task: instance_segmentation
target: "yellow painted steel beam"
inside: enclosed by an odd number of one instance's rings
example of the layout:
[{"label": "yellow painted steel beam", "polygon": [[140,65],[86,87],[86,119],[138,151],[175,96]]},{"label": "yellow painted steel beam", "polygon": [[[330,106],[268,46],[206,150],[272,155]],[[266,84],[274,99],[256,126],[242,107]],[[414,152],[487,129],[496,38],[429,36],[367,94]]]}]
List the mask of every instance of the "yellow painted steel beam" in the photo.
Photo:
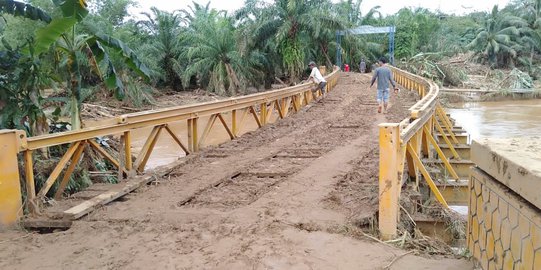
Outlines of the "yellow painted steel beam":
[{"label": "yellow painted steel beam", "polygon": [[242,115],[240,122],[238,126],[238,128],[235,134],[236,136],[240,136],[239,135],[241,131],[244,126],[245,121],[247,117],[250,112],[250,109],[244,109]]},{"label": "yellow painted steel beam", "polygon": [[188,119],[187,122],[187,130],[188,144],[188,148],[189,152],[195,152],[194,149],[194,145],[193,126],[193,119]]},{"label": "yellow painted steel beam", "polygon": [[129,131],[125,131],[123,137],[124,135],[124,147],[125,163],[125,167],[128,172],[132,170],[133,169],[132,160],[132,156],[131,147],[132,143],[131,132]]},{"label": "yellow painted steel beam", "polygon": [[61,173],[65,166],[69,161],[81,143],[81,141],[79,141],[72,144],[60,160],[56,167],[55,167],[46,181],[44,185],[37,195],[38,198],[43,198],[48,192]]},{"label": "yellow painted steel beam", "polygon": [[83,141],[78,147],[71,160],[70,164],[66,170],[63,176],[63,178],[54,196],[55,200],[57,200],[57,201],[61,199],[65,189],[66,188],[73,173],[83,153],[86,143],[86,141]]},{"label": "yellow painted steel beam", "polygon": [[262,126],[266,125],[267,123],[267,102],[265,101],[264,103],[260,104],[260,122]]},{"label": "yellow painted steel beam", "polygon": [[140,152],[135,161],[134,165],[135,169],[139,171],[139,167],[148,151],[158,132],[161,128],[161,126],[155,126],[151,131]]},{"label": "yellow painted steel beam", "polygon": [[211,115],[207,122],[207,123],[199,140],[199,147],[202,147],[204,144],[214,125],[217,118],[217,114],[213,114],[215,115]]},{"label": "yellow painted steel beam", "polygon": [[454,143],[457,144],[459,143],[454,133],[452,127],[452,123],[451,125],[448,118],[447,120],[447,116],[441,107],[442,106],[437,105],[436,107],[436,111],[441,119],[446,130],[451,137]]},{"label": "yellow painted steel beam", "polygon": [[252,107],[254,106],[250,107],[250,112],[253,116],[259,128],[261,128],[263,126],[256,111],[254,107]]},{"label": "yellow painted steel beam", "polygon": [[379,124],[379,146],[380,150],[379,171],[379,229],[382,240],[387,240],[395,238],[397,233],[398,218],[399,212],[399,191],[401,184],[401,180],[398,173],[399,169],[399,158],[401,149],[400,134],[400,126],[397,124]]},{"label": "yellow painted steel beam", "polygon": [[24,133],[20,131],[10,130],[0,131],[0,211],[0,229],[14,225],[23,213],[22,208],[22,196],[20,186],[19,172],[17,155],[20,145],[25,137]]},{"label": "yellow painted steel beam", "polygon": [[293,97],[292,95],[293,108],[295,112],[298,112],[299,111],[301,106],[300,107],[300,102],[299,98],[300,99],[299,95],[294,95]]},{"label": "yellow painted steel beam", "polygon": [[192,125],[191,126],[192,142],[193,148],[192,152],[198,152],[199,150],[199,140],[198,126],[199,118],[193,118],[191,121]]},{"label": "yellow painted steel beam", "polygon": [[280,119],[284,119],[285,117],[283,109],[283,104],[285,104],[284,99],[280,100],[276,100],[274,104],[279,115]]},{"label": "yellow painted steel beam", "polygon": [[28,150],[24,151],[25,165],[26,190],[27,196],[26,206],[30,213],[34,215],[37,211],[37,208],[35,204],[36,193],[35,188],[34,170],[33,163],[33,150]]},{"label": "yellow painted steel beam", "polygon": [[468,180],[464,180],[462,181],[455,181],[447,183],[437,183],[438,188],[442,194],[448,204],[465,206],[468,205],[469,195]]},{"label": "yellow painted steel beam", "polygon": [[424,128],[425,136],[426,134],[429,141],[435,149],[438,154],[440,158],[443,162],[448,171],[454,179],[458,181],[459,177],[451,165],[449,161],[435,140],[430,133],[430,132],[426,126]]},{"label": "yellow painted steel beam", "polygon": [[267,105],[267,107],[266,120],[265,118],[266,123],[269,123],[274,111],[274,106],[275,108],[274,103],[276,102],[269,102],[271,103]]},{"label": "yellow painted steel beam", "polygon": [[282,118],[283,118],[287,117],[290,103],[289,98],[285,98],[281,100],[281,104],[280,105]]},{"label": "yellow painted steel beam", "polygon": [[129,172],[121,165],[119,161],[109,154],[106,150],[101,147],[99,143],[94,140],[88,140],[89,145],[102,155],[103,157],[109,161],[116,167],[120,170],[126,175],[128,175]]},{"label": "yellow painted steel beam", "polygon": [[426,157],[430,157],[431,153],[429,148],[430,144],[429,139],[428,141],[428,136],[433,136],[432,134],[434,129],[433,128],[432,120],[429,120],[424,126],[423,128],[426,128],[428,131],[428,133],[424,132],[422,132],[422,151],[424,156]]},{"label": "yellow painted steel beam", "polygon": [[235,136],[237,136],[239,132],[237,114],[237,110],[233,110],[231,113],[231,119],[232,127],[232,131]]},{"label": "yellow painted steel beam", "polygon": [[[461,160],[460,156],[459,155],[455,149],[453,145],[447,136],[443,136],[444,141],[445,141],[456,160]],[[433,121],[437,129],[440,134],[444,134],[443,128],[442,128],[438,122],[439,121]]]},{"label": "yellow painted steel beam", "polygon": [[[469,142],[469,135],[467,134],[455,134],[455,136],[459,142],[459,144],[468,144]],[[438,141],[440,141],[444,140],[443,137],[444,135],[438,133],[437,135],[438,137]],[[448,136],[446,137],[450,138],[450,135],[448,134],[444,136]]]},{"label": "yellow painted steel beam", "polygon": [[158,126],[157,129],[156,133],[153,139],[150,143],[149,146],[142,157],[141,162],[137,164],[137,171],[141,173],[144,172],[145,167],[150,157],[159,138],[161,132],[163,128],[163,126]]},{"label": "yellow painted steel beam", "polygon": [[228,134],[232,140],[236,138],[236,137],[227,124],[225,120],[221,114],[218,114],[217,116],[220,121],[226,130]]},{"label": "yellow painted steel beam", "polygon": [[[464,159],[469,160],[471,157],[471,146],[466,144],[460,144],[458,145],[453,145],[453,146],[461,158]],[[439,145],[443,152],[446,156],[452,156],[452,154],[447,145],[445,144],[439,144]]]},{"label": "yellow painted steel beam", "polygon": [[[192,105],[188,105],[129,114],[118,117],[113,121],[106,121],[110,124],[100,126],[65,132],[32,137],[27,139],[27,144],[22,144],[19,151],[32,150],[79,141],[105,136],[122,133],[133,129],[163,125],[172,122],[212,115],[218,113],[225,113],[233,110],[244,109],[255,105],[280,99],[299,95],[305,93],[310,88],[310,84],[303,84],[297,86],[271,91],[249,95],[242,97],[204,103]],[[338,69],[326,78],[333,78],[339,75]],[[300,110],[301,104],[297,104],[296,109]]]},{"label": "yellow painted steel beam", "polygon": [[191,154],[190,153],[187,147],[183,144],[181,140],[174,132],[169,126],[170,125],[165,125],[165,128],[166,130],[170,135],[173,139],[181,148],[186,154],[187,155]]},{"label": "yellow painted steel beam", "polygon": [[428,184],[430,188],[430,189],[435,196],[438,201],[446,208],[448,208],[448,205],[443,196],[432,179],[430,175],[419,158],[414,150],[410,144],[408,142],[407,149],[408,153],[412,156],[412,158],[415,164],[420,170],[425,180]]}]

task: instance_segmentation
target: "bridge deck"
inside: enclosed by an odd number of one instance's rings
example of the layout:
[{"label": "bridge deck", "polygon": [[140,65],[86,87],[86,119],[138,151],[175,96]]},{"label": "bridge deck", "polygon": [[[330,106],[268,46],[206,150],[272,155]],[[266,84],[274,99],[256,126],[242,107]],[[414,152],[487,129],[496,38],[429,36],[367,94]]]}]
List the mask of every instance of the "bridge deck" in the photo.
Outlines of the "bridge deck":
[{"label": "bridge deck", "polygon": [[[298,114],[218,147],[210,148],[184,159],[183,163],[164,178],[125,197],[125,201],[113,203],[74,223],[73,227],[65,232],[45,235],[0,233],[0,239],[16,239],[0,242],[0,269],[69,268],[74,266],[88,268],[219,269],[382,269],[403,251],[366,239],[351,224],[374,214],[378,206],[378,130],[377,123],[402,121],[406,113],[405,108],[414,103],[410,94],[403,90],[399,98],[393,97],[393,106],[388,115],[376,114],[373,102],[375,89],[368,90],[368,77],[357,74],[346,74],[337,88],[325,101],[311,105]],[[435,258],[429,259],[407,254],[393,269],[412,269],[419,266],[436,269],[472,269],[471,265],[465,261]]]}]

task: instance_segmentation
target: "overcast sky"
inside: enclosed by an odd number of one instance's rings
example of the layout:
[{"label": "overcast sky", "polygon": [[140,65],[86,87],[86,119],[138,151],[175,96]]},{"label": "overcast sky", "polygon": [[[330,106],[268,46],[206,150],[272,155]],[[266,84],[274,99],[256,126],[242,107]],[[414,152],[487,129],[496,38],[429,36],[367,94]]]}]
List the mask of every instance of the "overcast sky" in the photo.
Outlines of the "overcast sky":
[{"label": "overcast sky", "polygon": [[[423,7],[432,10],[440,10],[446,13],[464,14],[473,11],[490,11],[493,6],[497,3],[501,7],[505,6],[510,0],[363,0],[361,7],[364,12],[377,5],[381,6],[380,10],[384,15],[393,14],[403,7]],[[173,10],[185,8],[192,3],[192,0],[136,0],[140,3],[140,7],[131,12],[138,13],[142,11],[148,11],[150,7],[154,6],[162,10]],[[211,1],[211,7],[220,10],[226,10],[231,12],[237,9],[243,5],[244,0],[215,0]],[[196,3],[206,4],[209,0],[195,0]]]}]

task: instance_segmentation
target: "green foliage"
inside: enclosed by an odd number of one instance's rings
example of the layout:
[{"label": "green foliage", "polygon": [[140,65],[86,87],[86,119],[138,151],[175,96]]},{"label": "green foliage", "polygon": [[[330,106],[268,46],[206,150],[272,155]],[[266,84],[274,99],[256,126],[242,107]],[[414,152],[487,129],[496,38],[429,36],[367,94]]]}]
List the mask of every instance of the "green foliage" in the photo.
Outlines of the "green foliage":
[{"label": "green foliage", "polygon": [[45,27],[38,30],[36,34],[36,41],[35,46],[36,54],[40,54],[48,50],[50,46],[54,43],[63,35],[69,30],[71,30],[77,22],[76,18],[68,17],[63,18],[58,18],[54,19]]},{"label": "green foliage", "polygon": [[420,9],[412,10],[407,8],[403,8],[397,13],[391,21],[396,25],[396,41],[395,57],[398,59],[405,58],[409,58],[415,55],[419,52],[433,51],[435,40],[433,34],[439,30],[440,24],[436,15],[425,9]]},{"label": "green foliage", "polygon": [[74,18],[79,22],[80,22],[88,15],[89,11],[87,8],[88,7],[86,1],[87,0],[53,0],[54,4],[59,7],[62,12],[64,18],[65,17],[69,17]]},{"label": "green foliage", "polygon": [[19,48],[12,48],[4,40],[4,45],[8,50],[0,52],[0,70],[2,75],[0,75],[0,129],[6,128],[11,129],[19,129],[26,130],[29,135],[42,134],[47,132],[48,128],[43,111],[43,100],[40,94],[40,89],[45,85],[50,83],[47,73],[42,66],[42,63],[32,55],[27,55],[21,54]]},{"label": "green foliage", "polygon": [[498,67],[506,66],[511,64],[514,65],[514,61],[518,56],[519,51],[523,49],[520,41],[521,31],[518,29],[526,27],[526,22],[521,18],[507,13],[503,13],[499,10],[497,5],[495,5],[491,13],[486,18],[483,26],[477,30],[477,35],[473,41],[467,46],[480,54],[492,64]]},{"label": "green foliage", "polygon": [[[107,53],[100,44],[102,44],[114,50],[121,55],[124,62],[129,68],[145,79],[149,79],[149,72],[145,65],[140,62],[134,52],[126,45],[119,40],[107,35],[99,33],[93,33],[90,35],[76,35],[76,24],[82,21],[89,13],[85,0],[52,0],[62,12],[63,17],[53,19],[44,27],[38,30],[36,34],[35,47],[36,55],[40,55],[49,50],[49,47],[55,43],[58,50],[58,55],[66,56],[67,77],[68,85],[70,89],[71,96],[72,120],[72,128],[77,129],[80,127],[81,79],[80,55],[82,54],[88,58],[93,68],[104,81],[106,86],[115,90],[115,97],[121,100],[124,96],[124,86],[117,73]],[[8,8],[10,3],[2,3],[6,10],[16,15],[19,14],[18,9]],[[100,62],[105,62],[106,69],[104,73],[100,69]]]},{"label": "green foliage", "polygon": [[47,13],[41,9],[26,3],[10,0],[0,0],[0,13],[10,14],[14,16],[18,16],[26,18],[33,20],[39,20],[48,23],[51,21],[51,17]]},{"label": "green foliage", "polygon": [[180,26],[182,19],[178,12],[171,13],[152,8],[152,14],[147,13],[143,13],[146,19],[137,22],[138,30],[138,34],[143,36],[146,42],[140,51],[143,56],[157,78],[157,84],[160,86],[168,86],[176,90],[180,90],[182,86],[181,81],[181,71],[186,67],[180,62],[181,49],[179,36],[182,30]]},{"label": "green foliage", "polygon": [[[119,99],[128,98],[135,106],[152,101],[148,84],[150,77],[154,86],[178,90],[200,87],[216,93],[232,95],[243,92],[249,87],[271,87],[276,77],[294,83],[300,81],[308,61],[315,61],[321,65],[332,66],[337,47],[335,31],[366,25],[382,26],[397,25],[395,58],[403,60],[406,66],[429,77],[451,84],[459,83],[462,72],[454,72],[451,67],[434,65],[443,58],[473,50],[480,61],[495,67],[516,67],[536,78],[541,75],[541,0],[514,1],[503,9],[495,8],[491,13],[477,12],[462,16],[449,15],[420,8],[416,9],[405,8],[393,15],[382,18],[378,5],[361,14],[362,0],[272,0],[246,0],[244,6],[231,16],[225,12],[211,9],[209,4],[194,3],[185,10],[175,11],[163,11],[153,8],[138,21],[129,15],[129,8],[137,4],[135,0],[99,0],[86,2],[82,0],[31,0],[23,2],[0,0],[0,36],[6,41],[0,47],[3,57],[8,57],[9,46],[17,56],[15,68],[9,73],[30,68],[22,64],[30,60],[39,64],[41,73],[48,74],[51,80],[36,85],[39,100],[39,88],[50,88],[57,84],[68,89],[69,96],[63,100],[73,103],[63,108],[73,108],[75,121],[79,105],[85,97],[81,89],[102,89],[102,83]],[[362,57],[369,63],[387,53],[387,37],[380,35],[358,36],[349,35],[342,38],[341,49],[343,61],[354,67]],[[32,40],[33,54],[32,58],[28,40]],[[17,105],[9,104],[13,108],[24,108]]]},{"label": "green foliage", "polygon": [[193,75],[199,79],[200,84],[210,91],[225,94],[235,95],[239,89],[245,88],[246,84],[259,75],[259,69],[261,65],[259,54],[255,51],[244,54],[239,51],[235,37],[235,29],[230,19],[212,10],[196,10],[188,17],[191,21],[190,28],[181,35],[181,43],[185,50],[180,56],[188,61],[188,65],[184,73],[183,79],[186,87]]}]

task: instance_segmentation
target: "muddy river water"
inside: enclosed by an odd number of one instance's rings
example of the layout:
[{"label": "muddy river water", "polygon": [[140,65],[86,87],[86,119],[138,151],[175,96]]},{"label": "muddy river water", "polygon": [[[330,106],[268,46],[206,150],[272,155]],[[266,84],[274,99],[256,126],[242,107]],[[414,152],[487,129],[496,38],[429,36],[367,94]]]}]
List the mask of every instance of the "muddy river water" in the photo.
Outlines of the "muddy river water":
[{"label": "muddy river water", "polygon": [[[164,130],[161,134],[156,144],[153,152],[145,168],[149,169],[154,168],[172,163],[176,160],[185,156],[185,154],[168,133]],[[220,121],[216,120],[207,138],[201,145],[203,147],[213,145],[217,145],[229,141],[230,137]],[[132,150],[134,154],[138,154],[145,143],[153,127],[132,130]],[[169,127],[179,136],[182,142],[187,146],[187,121],[169,123]],[[245,116],[245,120],[240,129],[239,135],[258,129],[257,123],[251,114]],[[209,117],[201,117],[198,122],[198,132],[200,137],[207,124]],[[229,127],[231,127],[231,117],[230,113],[222,113],[223,116]],[[275,112],[269,119],[269,123],[273,123],[278,120]],[[240,118],[238,121],[241,122]]]},{"label": "muddy river water", "polygon": [[535,99],[531,100],[504,101],[500,102],[484,102],[466,103],[455,105],[456,109],[447,109],[458,124],[468,131],[472,139],[477,139],[485,137],[507,138],[511,137],[530,136],[541,135],[541,99]]}]

